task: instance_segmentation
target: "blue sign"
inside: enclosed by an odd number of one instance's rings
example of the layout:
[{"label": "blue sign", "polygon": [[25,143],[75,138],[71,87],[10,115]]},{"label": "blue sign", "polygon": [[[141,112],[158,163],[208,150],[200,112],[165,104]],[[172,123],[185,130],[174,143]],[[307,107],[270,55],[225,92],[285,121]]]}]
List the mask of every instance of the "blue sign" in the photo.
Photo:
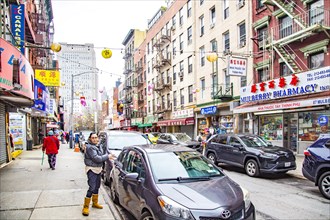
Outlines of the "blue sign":
[{"label": "blue sign", "polygon": [[14,36],[13,45],[14,45],[20,50],[23,55],[25,54],[24,42],[25,38],[25,9],[24,4],[17,5],[13,4],[10,5],[11,11],[11,30]]},{"label": "blue sign", "polygon": [[319,122],[320,126],[327,126],[328,124],[328,117],[325,115],[320,115],[318,119],[318,124]]},{"label": "blue sign", "polygon": [[215,114],[217,110],[217,107],[215,106],[209,106],[211,107],[201,108],[201,114],[204,115],[211,114]]},{"label": "blue sign", "polygon": [[33,108],[34,108],[41,111],[47,111],[47,100],[49,103],[49,93],[47,87],[43,84],[37,80],[35,78],[34,83],[34,104]]}]

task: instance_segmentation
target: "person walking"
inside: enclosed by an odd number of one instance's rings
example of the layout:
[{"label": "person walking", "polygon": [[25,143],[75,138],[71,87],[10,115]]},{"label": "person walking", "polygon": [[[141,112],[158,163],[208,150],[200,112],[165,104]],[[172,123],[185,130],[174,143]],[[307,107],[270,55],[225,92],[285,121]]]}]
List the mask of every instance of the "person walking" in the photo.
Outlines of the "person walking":
[{"label": "person walking", "polygon": [[103,207],[98,202],[98,194],[101,182],[101,177],[102,167],[104,162],[109,159],[114,159],[114,155],[103,152],[103,150],[98,144],[98,137],[96,133],[92,132],[89,136],[86,146],[84,157],[84,161],[86,166],[85,169],[87,175],[89,188],[86,195],[82,212],[84,216],[89,216],[89,205],[92,198],[92,207],[95,208],[102,209]]},{"label": "person walking", "polygon": [[59,146],[60,148],[60,143],[58,139],[54,135],[54,133],[51,129],[48,133],[48,137],[44,138],[42,149],[43,153],[45,150],[47,155],[48,155],[48,159],[49,165],[52,170],[55,170],[56,160],[56,155],[58,154]]},{"label": "person walking", "polygon": [[43,144],[42,143],[44,136],[44,132],[43,134],[41,127],[38,132],[38,140],[39,144]]}]

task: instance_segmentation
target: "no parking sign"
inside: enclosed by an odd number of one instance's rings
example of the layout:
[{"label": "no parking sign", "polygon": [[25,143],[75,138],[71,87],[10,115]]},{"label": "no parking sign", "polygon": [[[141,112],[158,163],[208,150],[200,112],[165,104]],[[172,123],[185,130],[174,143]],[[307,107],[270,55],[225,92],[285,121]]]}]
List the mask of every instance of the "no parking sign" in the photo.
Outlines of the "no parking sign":
[{"label": "no parking sign", "polygon": [[320,126],[327,126],[328,124],[328,117],[325,115],[320,115],[318,119],[318,124],[319,122]]}]

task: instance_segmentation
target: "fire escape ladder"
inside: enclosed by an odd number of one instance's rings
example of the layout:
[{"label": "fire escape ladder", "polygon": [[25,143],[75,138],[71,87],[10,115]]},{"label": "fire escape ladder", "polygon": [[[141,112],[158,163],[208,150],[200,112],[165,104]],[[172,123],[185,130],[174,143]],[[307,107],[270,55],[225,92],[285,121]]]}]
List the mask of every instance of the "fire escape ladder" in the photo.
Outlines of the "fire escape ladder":
[{"label": "fire escape ladder", "polygon": [[302,69],[299,64],[295,61],[295,57],[297,57],[297,55],[292,50],[291,52],[286,48],[284,46],[274,45],[274,49],[281,58],[286,64],[290,70],[294,73],[300,72]]}]

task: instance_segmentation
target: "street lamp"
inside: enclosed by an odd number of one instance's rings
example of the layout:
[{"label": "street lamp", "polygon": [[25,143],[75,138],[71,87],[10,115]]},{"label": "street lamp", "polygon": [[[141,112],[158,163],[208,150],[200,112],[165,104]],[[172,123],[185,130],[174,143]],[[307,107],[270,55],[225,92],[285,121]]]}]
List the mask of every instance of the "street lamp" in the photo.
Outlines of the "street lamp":
[{"label": "street lamp", "polygon": [[[74,129],[73,122],[74,124],[73,119],[73,106],[74,102],[73,104],[74,98],[74,86],[73,82],[74,78],[75,77],[88,73],[93,73],[96,71],[85,71],[87,72],[83,72],[76,74],[72,74],[71,79],[71,107],[70,118],[69,120],[71,133],[69,143],[70,141],[69,147],[72,148],[73,148],[73,141]],[[96,70],[98,71],[97,67]]]}]

